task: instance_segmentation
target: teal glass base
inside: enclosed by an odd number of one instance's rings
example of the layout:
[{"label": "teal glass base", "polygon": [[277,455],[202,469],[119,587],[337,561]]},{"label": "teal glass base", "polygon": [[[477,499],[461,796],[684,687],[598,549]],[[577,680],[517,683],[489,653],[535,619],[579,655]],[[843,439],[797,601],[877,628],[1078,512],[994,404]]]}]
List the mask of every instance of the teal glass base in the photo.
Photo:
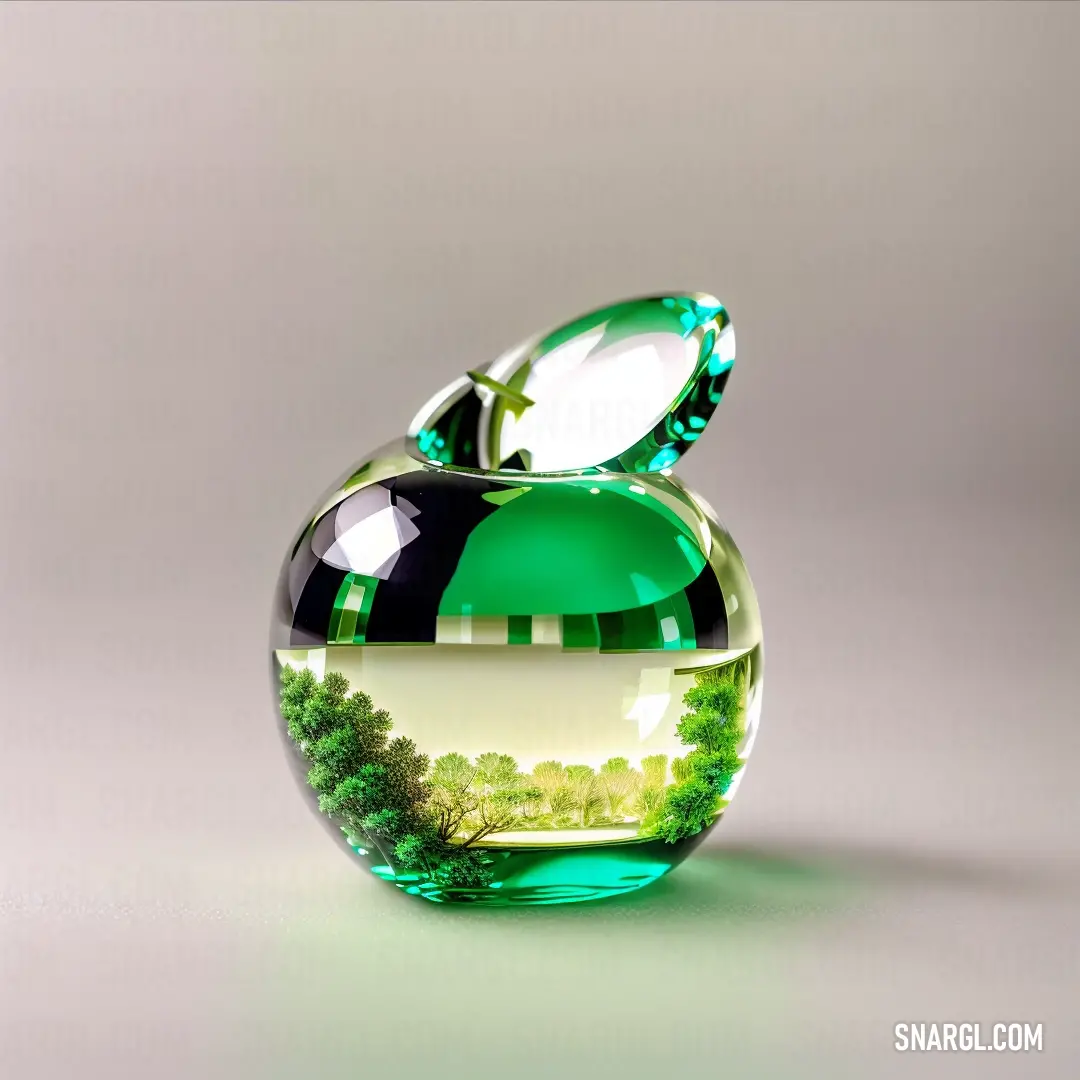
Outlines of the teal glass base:
[{"label": "teal glass base", "polygon": [[[381,879],[397,886],[407,893],[438,903],[481,904],[487,906],[514,906],[555,904],[599,900],[635,891],[652,883],[677,866],[704,838],[707,830],[693,837],[672,844],[657,839],[616,844],[585,845],[575,850],[562,845],[487,852],[492,879],[489,885],[479,888],[441,886],[419,875],[395,872],[384,863],[371,866],[372,872]],[[369,859],[377,854],[355,847],[357,854]]]}]

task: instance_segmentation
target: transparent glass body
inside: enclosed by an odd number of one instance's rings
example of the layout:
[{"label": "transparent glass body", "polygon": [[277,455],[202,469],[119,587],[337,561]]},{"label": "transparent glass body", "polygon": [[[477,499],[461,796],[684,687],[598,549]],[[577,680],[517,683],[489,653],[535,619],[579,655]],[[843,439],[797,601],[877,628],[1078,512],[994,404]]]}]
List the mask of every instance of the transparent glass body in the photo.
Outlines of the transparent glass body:
[{"label": "transparent glass body", "polygon": [[762,695],[761,625],[755,594],[740,553],[709,507],[671,475],[670,466],[716,405],[730,364],[724,309],[700,299],[657,299],[612,306],[527,343],[431,399],[405,438],[372,455],[323,498],[289,552],[278,585],[272,641],[273,682],[283,731],[300,786],[330,828],[379,877],[427,900],[495,904],[554,903],[603,897],[643,887],[677,865],[720,819],[739,787],[756,734]]}]

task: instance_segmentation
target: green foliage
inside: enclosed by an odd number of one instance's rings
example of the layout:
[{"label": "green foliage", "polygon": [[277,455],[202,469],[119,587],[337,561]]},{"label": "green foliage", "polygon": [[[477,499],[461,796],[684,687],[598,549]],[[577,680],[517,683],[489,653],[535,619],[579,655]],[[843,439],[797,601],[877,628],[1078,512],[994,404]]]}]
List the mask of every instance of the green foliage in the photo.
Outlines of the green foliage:
[{"label": "green foliage", "polygon": [[695,734],[697,746],[688,756],[695,775],[701,777],[721,795],[726,793],[736,772],[743,766],[738,749],[745,735],[744,718],[747,670],[745,661],[739,661],[724,668],[711,670],[698,676],[698,685],[685,695],[684,701],[695,710],[682,718],[679,727]]},{"label": "green foliage", "polygon": [[442,859],[435,870],[434,877],[438,883],[447,886],[462,888],[482,888],[490,885],[493,875],[486,861],[478,851],[467,849],[456,849]]},{"label": "green foliage", "polygon": [[491,833],[511,829],[520,815],[518,809],[520,803],[540,793],[529,786],[526,778],[520,774],[516,761],[511,756],[494,753],[479,755],[474,764],[462,755],[454,753],[445,755],[436,760],[429,781],[439,837],[447,842],[459,836],[462,847],[474,844]]},{"label": "green foliage", "polygon": [[354,775],[348,776],[336,784],[331,793],[320,795],[319,806],[321,811],[329,815],[341,816],[349,823],[358,826],[364,818],[389,807],[392,796],[390,791],[385,767],[380,764],[370,763],[360,767]]},{"label": "green foliage", "polygon": [[594,769],[586,765],[569,765],[567,769],[567,789],[569,793],[570,812],[576,816],[576,823],[584,828],[598,824],[603,815],[604,807],[603,791]]},{"label": "green foliage", "polygon": [[387,739],[393,723],[385,710],[375,710],[370,696],[360,691],[350,694],[348,680],[340,673],[328,671],[320,683],[310,670],[296,671],[286,666],[281,672],[280,707],[290,735],[311,765],[307,781],[319,795],[319,810],[340,821],[347,835],[359,833],[386,840],[400,868],[415,871],[447,884],[480,885],[492,880],[481,853],[462,854],[440,827],[439,804],[432,794],[439,788],[425,780],[429,761],[408,738]]},{"label": "green foliage", "polygon": [[480,755],[476,761],[476,767],[480,783],[493,787],[501,788],[514,783],[518,776],[518,766],[514,758],[509,755],[491,752]]},{"label": "green foliage", "polygon": [[690,779],[693,774],[693,767],[688,757],[673,759],[671,763],[672,774],[676,783],[682,783]]},{"label": "green foliage", "polygon": [[539,762],[528,776],[522,774],[514,758],[490,752],[471,762],[461,754],[446,754],[435,761],[428,779],[432,808],[435,813],[441,838],[468,848],[492,833],[517,829],[550,829],[618,824],[632,819],[644,791],[645,809],[655,811],[663,791],[668,758],[660,754],[647,759],[648,776],[630,767],[627,758],[613,758],[603,764],[598,772],[588,765],[567,765],[551,760]]},{"label": "green foliage", "polygon": [[459,753],[450,753],[437,758],[433,764],[430,781],[433,785],[456,791],[462,791],[468,788],[476,774],[477,768],[463,755]]},{"label": "green foliage", "polygon": [[335,784],[350,776],[366,763],[378,758],[378,753],[365,753],[355,728],[351,725],[338,728],[316,740],[306,743],[307,754],[316,765],[321,766],[322,773],[333,780]]},{"label": "green foliage", "polygon": [[361,691],[351,692],[343,674],[328,671],[321,682],[309,671],[281,670],[281,710],[290,735],[310,765],[307,781],[319,796],[319,810],[339,820],[347,833],[381,838],[399,868],[448,886],[481,887],[491,882],[490,860],[479,846],[490,834],[518,829],[553,829],[637,823],[640,836],[659,836],[670,842],[697,834],[713,820],[741,763],[737,750],[744,735],[743,719],[747,670],[745,661],[701,673],[683,699],[689,710],[675,728],[689,753],[669,762],[674,783],[668,785],[669,759],[663,754],[646,756],[637,770],[623,757],[611,758],[598,768],[549,760],[539,763],[525,776],[512,756],[491,752],[470,760],[457,752],[443,755],[431,763],[409,738],[390,738],[392,719]]},{"label": "green foliage", "polygon": [[522,823],[521,803],[541,798],[541,790],[520,772],[516,760],[507,754],[485,753],[476,758],[476,771],[470,789],[476,798],[476,806],[465,818],[464,823],[467,833],[462,846],[474,844],[493,832],[508,831]]},{"label": "green foliage", "polygon": [[432,853],[432,848],[430,837],[416,834],[407,834],[394,846],[394,853],[395,857],[405,869],[413,870],[418,869],[429,869],[430,857]]},{"label": "green foliage", "polygon": [[352,750],[361,761],[373,761],[385,744],[386,736],[393,724],[385,710],[374,710],[369,696],[360,691],[349,695],[349,682],[341,673],[327,672],[321,683],[308,668],[298,672],[286,666],[281,675],[281,711],[290,735],[308,756],[307,746],[343,730],[350,732]]},{"label": "green foliage", "polygon": [[692,748],[686,756],[672,762],[673,785],[667,789],[662,806],[654,813],[642,818],[642,833],[658,835],[671,842],[695,835],[713,821],[737,771],[743,766],[738,750],[745,733],[743,721],[747,676],[746,660],[698,673],[695,684],[682,699],[691,710],[681,717],[676,729],[682,742]]},{"label": "green foliage", "polygon": [[701,752],[716,752],[728,741],[727,733],[737,728],[742,711],[743,688],[730,677],[725,678],[714,670],[697,675],[698,686],[684,694],[684,703],[693,710],[682,717],[676,729],[683,744],[696,746]]},{"label": "green foliage", "polygon": [[365,816],[360,823],[363,831],[373,835],[380,835],[388,837],[401,834],[401,815],[397,810],[384,808]]},{"label": "green foliage", "polygon": [[643,759],[641,771],[631,767],[626,757],[611,758],[601,765],[598,771],[587,765],[575,764],[564,766],[561,762],[550,760],[538,763],[527,780],[533,794],[519,806],[521,817],[513,827],[529,829],[553,829],[639,823],[657,811],[662,802],[667,775],[668,760],[666,755],[653,755]]},{"label": "green foliage", "polygon": [[477,772],[476,766],[460,753],[450,753],[435,760],[429,782],[431,793],[431,806],[436,818],[436,828],[439,838],[448,843],[460,830],[466,818],[475,811],[479,803],[479,796],[470,789]]},{"label": "green foliage", "polygon": [[327,794],[333,791],[339,780],[339,772],[322,763],[317,763],[308,771],[307,782],[312,788],[321,794]]},{"label": "green foliage", "polygon": [[556,827],[565,827],[562,823],[570,824],[574,806],[574,793],[567,784],[554,791],[549,800],[550,811],[553,821],[557,823]]},{"label": "green foliage", "polygon": [[424,779],[428,766],[428,757],[417,752],[415,744],[411,739],[399,737],[390,742],[381,758],[382,764],[386,771],[386,795],[387,805],[399,810],[404,827],[412,829],[422,822],[428,821],[430,814],[425,805],[430,797],[430,790]]},{"label": "green foliage", "polygon": [[565,785],[567,776],[565,767],[559,762],[550,760],[538,763],[534,768],[532,774],[533,781],[546,795],[564,785]]},{"label": "green foliage", "polygon": [[668,767],[668,755],[660,754],[648,756],[642,759],[641,765],[643,777],[644,787],[663,787],[666,782]]},{"label": "green foliage", "polygon": [[696,834],[712,822],[721,802],[720,797],[711,785],[702,779],[696,777],[679,784],[673,785],[667,793],[656,827],[657,834],[670,843]]},{"label": "green foliage", "polygon": [[696,753],[690,756],[695,776],[701,777],[721,795],[726,793],[735,774],[742,764],[735,746],[727,746],[720,750],[710,753]]},{"label": "green foliage", "polygon": [[637,794],[631,808],[634,815],[640,823],[640,831],[645,835],[651,835],[658,821],[665,799],[665,788],[661,786],[642,787]]},{"label": "green foliage", "polygon": [[628,759],[621,757],[610,759],[601,766],[598,779],[602,797],[605,817],[612,822],[624,819],[627,815],[631,798],[641,788],[642,774],[630,768]]}]

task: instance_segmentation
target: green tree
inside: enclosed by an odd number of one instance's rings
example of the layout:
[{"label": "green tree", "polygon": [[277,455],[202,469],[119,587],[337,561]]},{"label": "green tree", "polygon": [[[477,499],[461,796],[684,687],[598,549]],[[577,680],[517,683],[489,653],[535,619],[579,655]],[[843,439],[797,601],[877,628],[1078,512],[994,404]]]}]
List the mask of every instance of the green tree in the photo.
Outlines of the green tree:
[{"label": "green tree", "polygon": [[688,756],[686,757],[673,759],[671,763],[671,768],[673,777],[676,783],[682,783],[690,779],[693,774],[693,766]]},{"label": "green tree", "polygon": [[635,797],[632,808],[635,817],[639,823],[639,832],[645,836],[652,835],[659,821],[659,815],[663,808],[666,795],[665,788],[643,786]]},{"label": "green tree", "polygon": [[683,702],[692,709],[679,720],[676,730],[685,745],[694,745],[699,752],[714,753],[730,747],[735,748],[741,740],[743,733],[740,723],[743,711],[743,680],[734,672],[729,672],[724,669],[713,669],[697,675],[697,685],[684,695]]},{"label": "green tree", "polygon": [[745,734],[743,722],[746,681],[746,665],[743,660],[699,673],[696,677],[696,685],[684,695],[684,702],[692,710],[681,718],[676,730],[684,744],[695,746],[685,760],[693,776],[703,780],[714,788],[718,795],[724,795],[742,763],[738,751]]},{"label": "green tree", "polygon": [[[309,748],[318,741],[339,732],[348,732],[339,747],[340,753],[335,760],[336,765],[346,770],[351,761],[358,765],[376,759],[385,746],[387,733],[391,730],[392,722],[386,710],[374,710],[371,698],[362,692],[349,693],[349,683],[342,673],[328,672],[320,683],[308,668],[298,672],[286,666],[281,673],[281,711],[290,735],[304,754],[313,760],[321,760],[321,755],[312,756]],[[337,780],[345,778],[346,772],[338,776]],[[353,756],[348,760],[343,756],[348,753]]]},{"label": "green tree", "polygon": [[479,797],[471,788],[477,773],[477,767],[462,754],[450,753],[437,758],[434,763],[429,781],[432,793],[431,804],[436,816],[438,837],[446,843],[457,835],[467,817],[476,811],[479,805]]},{"label": "green tree", "polygon": [[434,870],[433,877],[438,884],[461,888],[476,888],[486,886],[492,881],[493,875],[481,852],[475,850],[458,848],[445,853]]},{"label": "green tree", "polygon": [[492,878],[481,852],[462,853],[440,834],[439,820],[431,802],[432,788],[425,779],[429,761],[409,738],[387,739],[393,724],[386,710],[376,710],[369,695],[359,691],[350,694],[348,681],[341,673],[328,671],[320,683],[309,669],[299,672],[285,666],[280,675],[281,711],[291,737],[311,766],[307,780],[319,795],[320,810],[339,821],[347,834],[361,833],[371,838],[384,853],[391,852],[400,868],[419,871],[437,882],[462,886],[482,886]]},{"label": "green tree", "polygon": [[406,835],[394,846],[394,856],[403,869],[421,872],[439,885],[469,888],[478,888],[490,884],[493,876],[483,852],[440,841],[433,825],[429,824],[423,831]]},{"label": "green tree", "polygon": [[645,787],[658,787],[663,788],[666,782],[668,767],[668,756],[663,754],[649,755],[642,759],[641,765]]},{"label": "green tree", "polygon": [[552,760],[538,762],[532,772],[532,781],[541,791],[545,798],[550,798],[551,793],[566,785],[566,768],[560,762]]},{"label": "green tree", "polygon": [[624,757],[610,758],[601,766],[599,776],[605,815],[611,822],[619,822],[625,819],[634,796],[641,789],[643,778],[642,774],[630,768],[628,759]]},{"label": "green tree", "polygon": [[469,833],[462,842],[463,848],[472,845],[492,833],[510,830],[523,824],[521,809],[522,804],[540,797],[541,792],[518,768],[516,760],[511,756],[492,752],[480,755],[476,760],[476,769],[471,788],[477,799],[477,806],[463,821]]},{"label": "green tree", "polygon": [[736,773],[742,764],[735,745],[729,745],[716,752],[691,755],[695,774],[705,780],[721,795],[726,794]]},{"label": "green tree", "polygon": [[396,808],[391,805],[394,800],[389,786],[386,767],[377,763],[369,763],[360,767],[355,774],[346,777],[336,784],[331,792],[321,794],[318,801],[319,807],[322,812],[332,816],[340,816],[355,827],[363,828],[362,822],[367,817],[382,813],[396,813],[393,818],[385,818],[386,823],[397,821]]},{"label": "green tree", "polygon": [[603,814],[604,802],[602,791],[595,772],[592,767],[584,765],[569,765],[567,769],[567,785],[569,789],[573,811],[577,813],[579,826],[586,827],[596,824]]},{"label": "green tree", "polygon": [[653,831],[658,822],[659,813],[664,802],[668,769],[668,756],[661,754],[646,756],[642,761],[642,783],[635,795],[631,810],[640,824],[640,831],[647,836]]},{"label": "green tree", "polygon": [[537,827],[564,827],[572,823],[571,818],[574,808],[574,797],[569,785],[569,780],[566,768],[558,761],[549,760],[538,763],[534,768],[531,777],[531,783],[540,791],[540,812],[536,823]]},{"label": "green tree", "polygon": [[738,751],[745,734],[743,720],[748,667],[744,660],[698,673],[695,678],[696,685],[685,694],[683,700],[690,710],[681,717],[676,729],[681,741],[692,748],[686,756],[671,763],[675,782],[666,791],[662,806],[641,831],[661,836],[669,842],[695,835],[710,823],[725,804],[723,798],[742,763]]},{"label": "green tree", "polygon": [[722,801],[712,786],[705,781],[695,777],[683,783],[672,786],[667,793],[656,828],[657,834],[670,843],[695,835],[712,822]]}]

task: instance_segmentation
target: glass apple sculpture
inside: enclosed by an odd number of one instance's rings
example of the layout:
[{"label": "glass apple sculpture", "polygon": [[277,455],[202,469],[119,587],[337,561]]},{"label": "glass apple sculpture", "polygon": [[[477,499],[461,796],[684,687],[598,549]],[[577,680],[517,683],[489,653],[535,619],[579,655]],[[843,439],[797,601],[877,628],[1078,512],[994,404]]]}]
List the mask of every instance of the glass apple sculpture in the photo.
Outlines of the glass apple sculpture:
[{"label": "glass apple sculpture", "polygon": [[274,690],[285,740],[301,787],[337,837],[380,878],[428,901],[494,904],[545,904],[601,898],[641,888],[676,867],[714,827],[737,791],[756,733],[762,695],[762,633],[756,597],[740,553],[708,504],[672,476],[672,465],[700,437],[720,400],[734,361],[734,333],[724,306],[707,294],[682,294],[619,302],[535,337],[451,383],[423,406],[404,437],[372,453],[321,501],[288,551],[277,588],[271,641]]}]

